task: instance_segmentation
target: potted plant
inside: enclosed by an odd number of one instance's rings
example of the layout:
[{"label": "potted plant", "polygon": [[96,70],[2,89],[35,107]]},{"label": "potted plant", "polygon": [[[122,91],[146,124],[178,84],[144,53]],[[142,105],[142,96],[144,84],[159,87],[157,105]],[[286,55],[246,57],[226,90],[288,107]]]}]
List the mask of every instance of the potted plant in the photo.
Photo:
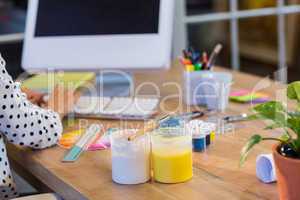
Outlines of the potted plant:
[{"label": "potted plant", "polygon": [[267,120],[271,123],[264,129],[275,129],[279,128],[282,130],[282,134],[279,138],[269,137],[263,137],[257,134],[253,135],[247,142],[241,151],[240,166],[244,163],[250,150],[257,144],[265,140],[273,140],[278,142],[273,148],[273,156],[276,168],[278,191],[279,189],[279,195],[281,200],[300,200],[300,116],[299,112],[300,108],[300,81],[296,81],[288,85],[287,90],[287,95],[288,99],[295,100],[297,103],[297,107],[295,111],[288,111],[287,107],[283,103],[276,101],[272,101],[261,104],[254,107],[254,114],[248,117],[252,120],[262,119],[260,120]]}]

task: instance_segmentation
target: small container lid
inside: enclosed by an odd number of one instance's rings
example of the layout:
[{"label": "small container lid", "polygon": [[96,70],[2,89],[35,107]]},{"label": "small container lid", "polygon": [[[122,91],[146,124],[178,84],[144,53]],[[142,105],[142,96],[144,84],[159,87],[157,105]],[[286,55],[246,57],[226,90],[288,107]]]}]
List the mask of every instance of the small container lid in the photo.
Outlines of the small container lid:
[{"label": "small container lid", "polygon": [[209,135],[216,130],[216,125],[214,123],[206,122],[205,122],[201,120],[192,120],[187,124],[186,128],[188,132],[189,131],[193,136],[194,139],[194,135],[196,137],[200,137],[197,135],[205,135],[203,136]]},{"label": "small container lid", "polygon": [[182,127],[183,125],[183,120],[179,119],[181,118],[170,116],[172,117],[170,117],[162,122],[160,124],[160,128],[175,128]]},{"label": "small container lid", "polygon": [[199,139],[203,138],[203,139],[207,136],[204,134],[193,134],[193,139]]}]

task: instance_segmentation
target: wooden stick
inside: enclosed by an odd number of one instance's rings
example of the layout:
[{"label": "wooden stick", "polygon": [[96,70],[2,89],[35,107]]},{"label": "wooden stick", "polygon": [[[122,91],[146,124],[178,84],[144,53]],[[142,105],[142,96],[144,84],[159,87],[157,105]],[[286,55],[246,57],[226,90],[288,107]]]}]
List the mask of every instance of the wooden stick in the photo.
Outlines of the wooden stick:
[{"label": "wooden stick", "polygon": [[167,115],[163,117],[158,120],[152,120],[146,123],[144,127],[140,129],[134,134],[128,137],[128,141],[131,141],[135,139],[140,136],[144,135],[145,133],[150,132],[158,128],[160,124],[160,122],[169,117],[169,115]]}]

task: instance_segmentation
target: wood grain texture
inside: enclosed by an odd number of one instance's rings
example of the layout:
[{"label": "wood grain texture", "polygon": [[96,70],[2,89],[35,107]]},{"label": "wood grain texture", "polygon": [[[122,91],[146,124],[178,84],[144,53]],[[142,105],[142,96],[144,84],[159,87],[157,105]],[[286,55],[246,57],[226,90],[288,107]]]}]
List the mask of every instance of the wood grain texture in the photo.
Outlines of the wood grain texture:
[{"label": "wood grain texture", "polygon": [[[255,177],[255,159],[258,154],[271,152],[272,143],[268,142],[263,143],[257,146],[250,155],[248,160],[243,168],[238,168],[239,153],[246,140],[254,133],[261,133],[264,135],[278,135],[279,131],[262,131],[263,122],[252,121],[250,122],[236,123],[237,128],[234,132],[223,135],[217,135],[214,143],[209,147],[205,153],[194,153],[194,176],[192,180],[188,182],[179,184],[160,184],[152,181],[145,184],[131,186],[119,185],[112,182],[111,177],[111,165],[110,150],[91,152],[85,152],[76,163],[63,163],[60,161],[65,154],[65,150],[55,147],[40,151],[33,151],[29,149],[21,149],[13,145],[9,145],[8,152],[9,156],[19,168],[23,168],[48,187],[59,194],[66,199],[74,200],[79,199],[127,200],[184,199],[194,200],[205,199],[213,200],[258,199],[267,199],[274,200],[278,199],[277,193],[276,184],[263,184]],[[173,84],[168,84],[168,80],[175,83],[181,83],[181,68],[176,62],[171,70],[162,72],[135,73],[135,88],[146,82],[153,82],[160,88],[161,104],[160,114],[166,114],[161,110],[180,112],[184,112],[195,108],[185,106],[182,102],[182,99],[177,97],[178,93],[178,88]],[[233,89],[246,88],[252,89],[256,84],[260,82],[261,78],[250,75],[237,72],[233,72],[234,80]],[[100,123],[106,127],[121,127],[128,126],[132,128],[142,126],[142,122],[132,121],[88,120],[88,123]],[[245,112],[249,113],[252,105],[244,104],[231,103],[225,114],[236,114]],[[282,89],[284,86],[265,79],[264,82],[270,82],[269,88],[263,90],[271,96],[275,97],[278,90]],[[155,94],[155,89],[150,84],[143,86],[138,95],[151,95]],[[164,99],[168,95],[173,95],[173,98]],[[220,67],[215,70],[222,70]]]}]

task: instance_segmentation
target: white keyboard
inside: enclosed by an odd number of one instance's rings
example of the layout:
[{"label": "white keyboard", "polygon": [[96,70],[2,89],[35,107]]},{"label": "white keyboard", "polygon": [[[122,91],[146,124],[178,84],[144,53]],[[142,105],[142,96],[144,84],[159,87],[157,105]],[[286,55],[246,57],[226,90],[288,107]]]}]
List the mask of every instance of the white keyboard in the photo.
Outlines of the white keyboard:
[{"label": "white keyboard", "polygon": [[78,101],[74,109],[74,113],[79,117],[94,118],[121,119],[125,119],[140,120],[147,119],[156,113],[159,102],[159,98],[151,98],[129,97],[102,97],[82,96]]}]

